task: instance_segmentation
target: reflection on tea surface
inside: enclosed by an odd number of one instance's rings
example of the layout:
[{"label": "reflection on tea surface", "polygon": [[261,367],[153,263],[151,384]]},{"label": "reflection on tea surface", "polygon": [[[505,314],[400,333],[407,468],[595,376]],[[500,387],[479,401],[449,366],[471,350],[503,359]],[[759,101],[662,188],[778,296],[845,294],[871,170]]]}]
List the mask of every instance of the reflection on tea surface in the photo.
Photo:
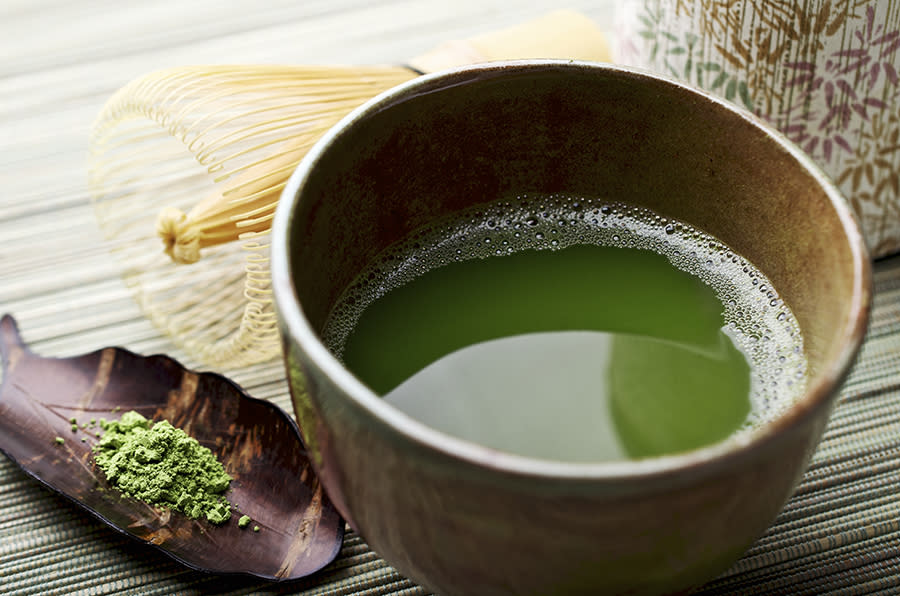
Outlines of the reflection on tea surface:
[{"label": "reflection on tea surface", "polygon": [[409,378],[387,394],[385,399],[411,416],[439,430],[489,447],[530,456],[567,461],[598,461],[641,457],[681,451],[721,440],[739,428],[749,413],[749,368],[743,355],[723,333],[718,352],[698,349],[692,345],[627,334],[586,331],[561,331],[523,334],[474,344],[445,356]]},{"label": "reflection on tea surface", "polygon": [[502,201],[426,228],[388,252],[348,288],[322,333],[327,344],[355,375],[395,406],[435,429],[494,448],[528,456],[569,461],[599,461],[674,453],[710,444],[770,419],[802,392],[806,374],[802,343],[790,311],[756,269],[712,237],[643,209],[580,198],[551,196]]}]

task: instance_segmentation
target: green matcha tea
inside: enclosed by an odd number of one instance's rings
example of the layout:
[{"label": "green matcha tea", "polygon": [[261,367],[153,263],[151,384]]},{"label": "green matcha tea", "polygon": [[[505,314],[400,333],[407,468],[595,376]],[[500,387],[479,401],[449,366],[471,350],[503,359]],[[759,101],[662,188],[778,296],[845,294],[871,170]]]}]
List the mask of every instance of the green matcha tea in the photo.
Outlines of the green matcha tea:
[{"label": "green matcha tea", "polygon": [[719,241],[683,223],[666,219],[645,209],[584,198],[544,196],[497,202],[425,228],[385,253],[346,290],[322,333],[327,345],[356,376],[395,407],[439,431],[492,448],[538,458],[568,461],[609,461],[674,453],[711,444],[770,420],[804,390],[806,361],[793,315],[761,273]]}]

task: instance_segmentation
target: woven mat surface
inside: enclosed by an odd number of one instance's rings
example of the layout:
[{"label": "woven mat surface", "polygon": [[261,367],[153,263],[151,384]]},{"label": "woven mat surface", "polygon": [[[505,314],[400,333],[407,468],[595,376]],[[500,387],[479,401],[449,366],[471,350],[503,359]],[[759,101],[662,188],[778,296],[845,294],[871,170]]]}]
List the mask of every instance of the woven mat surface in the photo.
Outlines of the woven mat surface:
[{"label": "woven mat surface", "polygon": [[[201,367],[146,321],[122,283],[116,266],[101,238],[87,197],[85,165],[90,124],[108,97],[131,78],[158,68],[195,63],[396,63],[448,39],[466,37],[537,16],[558,6],[553,2],[483,0],[362,2],[358,0],[256,1],[171,0],[143,3],[102,1],[4,0],[0,5],[0,107],[0,309],[16,315],[26,341],[42,356],[70,356],[117,344],[143,354],[167,352],[190,367]],[[900,257],[877,262],[875,307],[867,340],[826,434],[800,487],[772,527],[728,572],[700,590],[699,594],[900,594],[900,499],[897,495],[900,462]],[[428,593],[396,573],[351,532],[337,560],[317,575],[296,584],[268,584],[256,580],[215,577],[187,570],[154,550],[118,535],[20,472],[10,461],[0,456],[0,594],[274,594],[398,596]],[[224,372],[257,397],[269,399],[290,411],[281,364],[272,363]],[[609,28],[614,0],[568,3]]]}]

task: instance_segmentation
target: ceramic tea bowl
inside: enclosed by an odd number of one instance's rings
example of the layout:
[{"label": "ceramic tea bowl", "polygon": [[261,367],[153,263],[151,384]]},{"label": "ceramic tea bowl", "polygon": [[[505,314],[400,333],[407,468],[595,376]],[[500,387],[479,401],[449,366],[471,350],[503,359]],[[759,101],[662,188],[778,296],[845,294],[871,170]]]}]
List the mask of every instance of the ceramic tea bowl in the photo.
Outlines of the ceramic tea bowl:
[{"label": "ceramic tea bowl", "polygon": [[[314,468],[339,510],[375,551],[405,575],[444,596],[512,594],[661,594],[688,591],[726,569],[773,522],[804,470],[865,334],[870,298],[870,268],[865,246],[849,206],[826,176],[795,146],[746,112],[681,84],[624,68],[590,63],[531,61],[481,65],[425,76],[382,94],[351,114],[319,142],[297,169],[284,192],[273,224],[272,251],[273,286],[295,410]],[[807,390],[785,413],[749,434],[692,451],[627,462],[568,463],[526,458],[493,450],[443,434],[400,413],[361,383],[324,346],[319,332],[342,289],[384,248],[435,218],[512,193],[529,191],[607,196],[646,207],[697,226],[723,240],[766,274],[792,309],[805,340],[809,374]]]}]

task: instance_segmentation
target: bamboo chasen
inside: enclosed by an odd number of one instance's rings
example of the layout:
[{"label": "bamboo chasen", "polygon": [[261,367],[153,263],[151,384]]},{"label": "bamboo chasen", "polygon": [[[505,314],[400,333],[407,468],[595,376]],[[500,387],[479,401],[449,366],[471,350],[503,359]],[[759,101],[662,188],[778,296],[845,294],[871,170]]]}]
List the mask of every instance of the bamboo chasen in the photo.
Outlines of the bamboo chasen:
[{"label": "bamboo chasen", "polygon": [[465,64],[515,58],[562,58],[609,61],[606,37],[587,16],[560,10],[533,21],[465,40],[448,42],[400,66],[280,65],[208,65],[175,67],[146,74],[124,86],[108,100],[95,123],[91,143],[90,183],[99,224],[121,258],[124,278],[147,316],[194,356],[211,365],[241,365],[270,359],[281,353],[269,288],[268,233],[281,190],[308,149],[345,115],[378,93],[425,73]]}]

